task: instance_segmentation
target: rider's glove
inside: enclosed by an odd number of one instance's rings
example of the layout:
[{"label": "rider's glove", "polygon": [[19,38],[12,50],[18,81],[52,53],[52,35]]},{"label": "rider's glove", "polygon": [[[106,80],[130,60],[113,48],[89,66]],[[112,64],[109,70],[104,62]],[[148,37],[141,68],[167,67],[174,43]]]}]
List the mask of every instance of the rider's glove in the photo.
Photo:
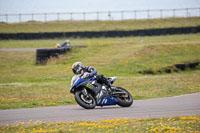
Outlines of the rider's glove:
[{"label": "rider's glove", "polygon": [[91,76],[90,73],[86,72],[82,75],[82,78],[87,78]]}]

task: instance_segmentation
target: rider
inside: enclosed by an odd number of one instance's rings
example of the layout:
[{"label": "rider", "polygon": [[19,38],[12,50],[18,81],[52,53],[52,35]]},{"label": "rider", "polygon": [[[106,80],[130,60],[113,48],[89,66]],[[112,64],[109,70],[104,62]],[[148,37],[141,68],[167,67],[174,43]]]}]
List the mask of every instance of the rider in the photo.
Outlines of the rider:
[{"label": "rider", "polygon": [[65,40],[62,44],[58,43],[56,45],[57,49],[58,48],[68,47],[72,45],[71,44],[69,40]]},{"label": "rider", "polygon": [[[93,71],[95,71],[95,69],[90,66],[84,67],[83,63],[81,62],[75,62],[72,66],[72,70],[75,75],[82,76],[86,73],[88,73],[87,77],[91,76]],[[109,87],[110,89],[111,87],[111,85],[107,78],[103,75],[100,75],[96,74],[97,82],[102,83],[103,83]]]}]

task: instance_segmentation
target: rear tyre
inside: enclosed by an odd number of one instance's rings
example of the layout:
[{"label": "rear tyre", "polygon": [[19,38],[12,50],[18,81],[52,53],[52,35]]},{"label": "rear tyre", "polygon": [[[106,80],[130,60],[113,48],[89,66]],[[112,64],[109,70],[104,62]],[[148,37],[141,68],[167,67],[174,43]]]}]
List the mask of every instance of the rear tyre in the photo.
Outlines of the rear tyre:
[{"label": "rear tyre", "polygon": [[127,94],[123,95],[125,94],[120,95],[117,97],[116,98],[118,101],[118,105],[122,107],[128,107],[132,105],[133,101],[132,95],[125,89],[120,87],[117,87],[117,90],[118,88],[121,92],[125,92]]},{"label": "rear tyre", "polygon": [[90,93],[88,97],[85,97],[82,91],[81,90],[76,92],[75,93],[75,99],[78,104],[82,107],[86,109],[94,109],[96,105],[96,101],[95,100]]}]

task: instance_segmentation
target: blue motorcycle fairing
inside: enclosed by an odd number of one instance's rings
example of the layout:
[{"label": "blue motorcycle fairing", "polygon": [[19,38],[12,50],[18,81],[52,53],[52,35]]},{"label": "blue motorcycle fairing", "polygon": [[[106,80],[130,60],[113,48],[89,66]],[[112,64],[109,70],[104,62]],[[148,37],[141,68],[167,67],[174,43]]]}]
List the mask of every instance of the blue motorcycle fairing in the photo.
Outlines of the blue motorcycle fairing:
[{"label": "blue motorcycle fairing", "polygon": [[75,86],[75,87],[84,82],[88,80],[80,78],[78,79],[77,80],[73,86]]},{"label": "blue motorcycle fairing", "polygon": [[70,93],[74,93],[74,89],[72,88],[76,87],[82,83],[88,81],[85,79],[79,78],[77,79],[76,79],[75,83],[71,86],[70,91]]},{"label": "blue motorcycle fairing", "polygon": [[99,106],[103,106],[112,105],[116,105],[118,101],[116,98],[112,97],[105,97],[96,105]]},{"label": "blue motorcycle fairing", "polygon": [[95,79],[95,78],[91,76],[94,76],[96,73],[97,75],[97,70],[94,70],[91,74],[90,76],[92,77],[89,79],[85,79],[78,77],[80,78],[76,79],[75,84],[74,82],[70,89],[70,93],[74,93],[74,87],[76,87],[82,83],[88,81],[94,81]]},{"label": "blue motorcycle fairing", "polygon": [[74,93],[74,88],[78,88],[79,85],[80,87],[80,85],[88,82],[89,81],[93,81],[96,79],[92,77],[93,78],[88,79],[84,79],[79,77],[78,80],[77,78],[75,82],[70,89],[70,93]]},{"label": "blue motorcycle fairing", "polygon": [[[110,95],[105,94],[100,100],[99,98],[100,102],[98,102],[97,101],[97,106],[104,106],[111,105],[115,105],[119,102],[118,101],[116,98],[112,97],[108,96]],[[88,78],[90,79],[85,79],[78,77],[73,84],[70,89],[70,93],[74,93],[74,89],[77,88],[82,85],[86,85],[88,82],[92,82],[96,80],[94,77]],[[109,80],[112,85],[116,79],[116,77],[110,77]],[[94,74],[96,73],[95,71]],[[98,89],[97,91],[99,92]],[[95,91],[94,89],[93,91]],[[98,99],[96,100],[98,101]]]}]

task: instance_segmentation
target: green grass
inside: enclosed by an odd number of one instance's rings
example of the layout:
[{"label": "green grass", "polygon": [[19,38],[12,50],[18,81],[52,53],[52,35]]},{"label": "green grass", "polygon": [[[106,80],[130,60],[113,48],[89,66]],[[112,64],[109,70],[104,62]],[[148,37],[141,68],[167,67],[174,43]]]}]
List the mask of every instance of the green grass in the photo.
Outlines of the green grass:
[{"label": "green grass", "polygon": [[0,40],[0,48],[54,48],[56,47],[56,43],[61,43],[65,41],[67,39],[69,39],[73,46],[74,45],[85,45],[92,46],[94,47],[98,45],[102,46],[111,45],[115,44],[120,46],[127,45],[143,44],[154,45],[154,44],[158,45],[159,43],[166,44],[182,43],[187,44],[189,40],[189,44],[192,43],[197,43],[199,40],[199,36],[200,34],[188,34],[186,35],[175,35],[159,36],[149,37],[151,36],[141,37],[134,37],[114,38],[89,38],[91,39],[83,38],[78,38],[80,39],[75,38],[71,38],[55,39],[35,40]]},{"label": "green grass", "polygon": [[0,131],[4,133],[5,132],[31,132],[35,133],[42,132],[61,132],[59,133],[67,132],[71,132],[75,133],[86,132],[92,133],[101,132],[109,133],[112,132],[119,133],[124,132],[128,133],[149,132],[156,133],[173,132],[184,133],[182,132],[192,133],[196,132],[194,133],[200,132],[200,117],[198,116],[184,116],[180,117],[159,118],[149,119],[140,119],[142,118],[130,120],[132,119],[120,119],[106,120],[89,122],[85,121],[75,122],[68,122],[70,123],[65,122],[47,123],[40,121],[39,120],[34,123],[30,120],[26,126],[24,122],[18,122],[15,124],[10,125],[8,124],[5,126],[0,127]]},{"label": "green grass", "polygon": [[198,26],[200,25],[200,18],[198,17],[194,17],[190,18],[176,18],[162,19],[142,20],[135,20],[115,21],[71,21],[49,22],[45,23],[41,22],[35,22],[15,23],[8,24],[4,23],[0,23],[0,33],[22,33],[20,32],[28,33],[49,32],[61,32],[82,31],[97,31],[118,30],[128,30],[145,29],[160,28],[177,27]]},{"label": "green grass", "polygon": [[[53,106],[76,104],[73,95],[69,93],[70,81],[73,74],[71,70],[71,65],[77,61],[81,61],[86,65],[90,65],[97,69],[99,74],[103,74],[106,76],[117,76],[118,79],[114,85],[124,87],[128,89],[135,99],[144,99],[161,97],[172,96],[191,93],[200,92],[200,72],[199,67],[195,70],[169,74],[143,75],[138,73],[138,71],[152,70],[156,70],[171,66],[177,63],[200,61],[200,41],[199,34],[189,34],[185,35],[174,35],[166,36],[144,37],[111,38],[87,39],[70,39],[73,45],[89,45],[85,48],[74,49],[69,53],[58,59],[52,59],[45,65],[36,65],[35,51],[13,52],[0,52],[0,109],[21,108],[30,107]],[[31,47],[54,47],[56,42],[61,42],[66,39],[53,40],[32,40],[28,41],[20,40],[16,40],[0,41],[0,47],[3,48]]]}]

